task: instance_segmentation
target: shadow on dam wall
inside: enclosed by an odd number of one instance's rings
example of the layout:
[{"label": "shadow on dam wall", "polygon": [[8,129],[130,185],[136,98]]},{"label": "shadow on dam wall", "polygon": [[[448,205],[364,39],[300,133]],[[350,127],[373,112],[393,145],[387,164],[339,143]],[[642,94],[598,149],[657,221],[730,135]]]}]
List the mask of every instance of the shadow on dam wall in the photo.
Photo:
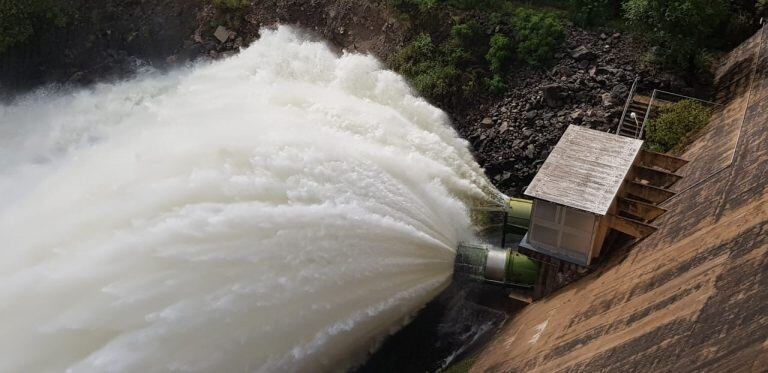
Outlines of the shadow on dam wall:
[{"label": "shadow on dam wall", "polygon": [[419,313],[414,320],[384,342],[380,349],[375,352],[367,362],[356,370],[357,373],[390,372],[436,372],[469,356],[485,345],[511,315],[520,310],[525,304],[508,298],[508,291],[501,287],[491,286],[462,279],[457,279]]}]

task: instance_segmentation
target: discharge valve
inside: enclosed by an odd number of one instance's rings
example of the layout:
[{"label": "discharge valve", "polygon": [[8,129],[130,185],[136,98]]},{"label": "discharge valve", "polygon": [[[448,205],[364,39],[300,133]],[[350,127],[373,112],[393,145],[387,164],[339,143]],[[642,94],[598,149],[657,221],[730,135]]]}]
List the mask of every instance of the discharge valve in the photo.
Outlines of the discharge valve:
[{"label": "discharge valve", "polygon": [[475,244],[461,243],[458,248],[455,263],[455,272],[457,276],[466,277],[475,280],[519,287],[532,288],[536,280],[539,269],[539,263],[522,254],[509,248],[502,248],[488,244]]}]

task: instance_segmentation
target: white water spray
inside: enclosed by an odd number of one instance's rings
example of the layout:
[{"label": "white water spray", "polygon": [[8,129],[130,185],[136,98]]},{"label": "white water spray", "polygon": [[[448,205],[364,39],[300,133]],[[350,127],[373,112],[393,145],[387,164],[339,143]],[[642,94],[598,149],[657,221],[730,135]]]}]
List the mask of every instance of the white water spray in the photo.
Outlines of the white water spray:
[{"label": "white water spray", "polygon": [[0,372],[65,371],[229,371],[318,371],[343,369],[363,357],[377,340],[400,327],[405,318],[430,300],[449,280],[456,243],[471,236],[467,205],[470,199],[485,199],[493,190],[442,112],[413,95],[400,76],[384,70],[372,57],[352,54],[336,55],[320,42],[307,42],[289,27],[263,33],[262,39],[233,58],[183,69],[167,75],[147,74],[134,80],[67,94],[37,94],[0,109]]}]

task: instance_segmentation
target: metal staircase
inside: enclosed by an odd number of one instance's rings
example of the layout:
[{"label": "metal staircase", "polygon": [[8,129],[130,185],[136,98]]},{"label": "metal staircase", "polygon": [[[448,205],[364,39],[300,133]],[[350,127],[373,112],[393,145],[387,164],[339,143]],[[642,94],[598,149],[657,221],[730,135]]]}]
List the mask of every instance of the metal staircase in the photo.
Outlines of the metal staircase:
[{"label": "metal staircase", "polygon": [[643,127],[645,119],[650,113],[649,109],[653,98],[646,96],[637,94],[637,88],[640,77],[636,77],[631,88],[618,126],[616,132],[618,135],[638,139],[642,137]]},{"label": "metal staircase", "polygon": [[617,127],[616,134],[627,137],[638,139],[642,139],[647,122],[654,119],[658,114],[660,108],[682,100],[691,100],[696,101],[707,107],[712,107],[720,104],[718,104],[696,98],[656,89],[652,91],[651,96],[643,95],[638,93],[638,87],[639,77],[636,77],[634,82],[630,91]]},{"label": "metal staircase", "polygon": [[651,98],[643,95],[635,94],[628,103],[627,110],[619,127],[617,133],[622,136],[638,139],[642,137],[643,125],[646,117],[649,113],[649,107],[651,102]]}]

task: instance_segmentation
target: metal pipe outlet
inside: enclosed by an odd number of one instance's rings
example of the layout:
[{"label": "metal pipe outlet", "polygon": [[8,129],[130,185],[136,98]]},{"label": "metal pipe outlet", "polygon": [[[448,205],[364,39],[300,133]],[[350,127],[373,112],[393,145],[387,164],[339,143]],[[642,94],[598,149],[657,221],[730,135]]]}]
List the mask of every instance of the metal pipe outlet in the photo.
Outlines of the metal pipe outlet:
[{"label": "metal pipe outlet", "polygon": [[487,244],[471,244],[461,243],[458,248],[455,263],[455,272],[457,276],[463,276],[478,281],[484,281],[522,287],[532,287],[538,274],[539,264],[526,256],[510,249],[506,249]]}]

